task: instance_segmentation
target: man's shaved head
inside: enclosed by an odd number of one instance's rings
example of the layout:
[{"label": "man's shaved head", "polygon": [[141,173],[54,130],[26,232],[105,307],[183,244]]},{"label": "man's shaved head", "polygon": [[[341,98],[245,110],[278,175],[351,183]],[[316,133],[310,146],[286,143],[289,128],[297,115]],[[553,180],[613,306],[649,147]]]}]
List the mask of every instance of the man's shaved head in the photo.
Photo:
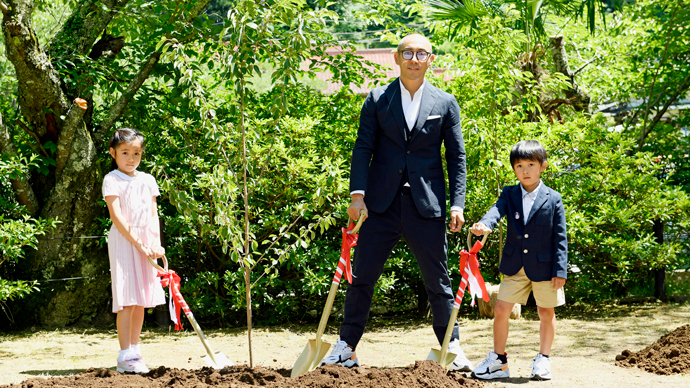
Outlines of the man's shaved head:
[{"label": "man's shaved head", "polygon": [[407,35],[401,39],[398,45],[397,50],[399,51],[405,49],[405,44],[412,40],[417,41],[421,40],[425,43],[424,45],[426,49],[427,49],[429,53],[433,52],[431,43],[428,38],[421,34],[417,33],[413,33]]}]

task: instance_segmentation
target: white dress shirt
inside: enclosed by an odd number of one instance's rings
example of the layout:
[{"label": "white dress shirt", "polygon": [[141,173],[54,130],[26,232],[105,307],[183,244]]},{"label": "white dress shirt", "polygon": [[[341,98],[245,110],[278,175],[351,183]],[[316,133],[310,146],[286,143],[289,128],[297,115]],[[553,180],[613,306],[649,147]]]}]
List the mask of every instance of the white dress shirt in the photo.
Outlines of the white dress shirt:
[{"label": "white dress shirt", "polygon": [[539,191],[542,186],[542,183],[540,179],[539,185],[531,192],[527,192],[521,183],[520,186],[522,193],[523,217],[523,223],[526,224],[530,214],[531,210],[536,199],[538,195]]},{"label": "white dress shirt", "polygon": [[401,91],[401,100],[404,117],[408,128],[411,132],[413,130],[416,123],[418,117],[421,104],[421,99],[423,94],[424,84],[422,84],[419,88],[414,94],[414,98],[412,98],[411,94],[405,87],[402,81],[399,82]]}]

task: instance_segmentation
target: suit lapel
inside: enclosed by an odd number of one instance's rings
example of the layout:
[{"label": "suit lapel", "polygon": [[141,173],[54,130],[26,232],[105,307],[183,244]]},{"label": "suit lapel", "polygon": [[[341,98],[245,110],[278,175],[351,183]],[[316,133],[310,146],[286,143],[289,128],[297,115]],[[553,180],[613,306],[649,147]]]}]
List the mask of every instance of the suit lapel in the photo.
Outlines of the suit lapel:
[{"label": "suit lapel", "polygon": [[418,117],[414,127],[414,131],[412,135],[411,142],[418,136],[421,131],[421,129],[429,116],[436,102],[438,95],[438,90],[427,81],[425,79],[424,84],[424,88]]},{"label": "suit lapel", "polygon": [[386,89],[385,93],[389,104],[389,108],[395,120],[402,137],[406,140],[406,136],[404,118],[404,114],[402,108],[400,87],[398,78],[390,84]]},{"label": "suit lapel", "polygon": [[538,196],[533,205],[527,221],[528,222],[532,219],[534,214],[547,202],[549,190],[546,186],[542,184],[542,187],[540,188]]}]

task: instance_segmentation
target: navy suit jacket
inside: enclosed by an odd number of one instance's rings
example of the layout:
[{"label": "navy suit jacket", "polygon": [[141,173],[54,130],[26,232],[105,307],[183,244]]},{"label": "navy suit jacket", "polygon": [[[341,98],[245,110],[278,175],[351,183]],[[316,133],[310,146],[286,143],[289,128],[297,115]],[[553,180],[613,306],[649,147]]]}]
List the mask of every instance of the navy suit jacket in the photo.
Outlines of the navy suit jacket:
[{"label": "navy suit jacket", "polygon": [[565,212],[560,194],[543,184],[533,205],[526,224],[524,222],[521,188],[519,184],[504,188],[498,200],[480,221],[489,228],[493,230],[502,216],[507,216],[507,237],[499,269],[501,273],[510,276],[515,275],[523,267],[528,278],[533,281],[549,281],[554,277],[567,278],[567,244]]},{"label": "navy suit jacket", "polygon": [[410,186],[415,205],[424,218],[446,217],[446,182],[443,169],[441,145],[445,144],[445,157],[447,164],[451,206],[464,207],[466,171],[465,166],[465,151],[461,128],[460,109],[454,96],[438,89],[425,80],[419,114],[410,141],[406,141],[405,122],[401,100],[400,80],[397,79],[388,85],[376,88],[370,92],[362,107],[358,135],[352,154],[350,185],[350,191],[365,190],[365,203],[370,210],[381,214],[389,207],[400,187],[404,169],[407,167]]}]

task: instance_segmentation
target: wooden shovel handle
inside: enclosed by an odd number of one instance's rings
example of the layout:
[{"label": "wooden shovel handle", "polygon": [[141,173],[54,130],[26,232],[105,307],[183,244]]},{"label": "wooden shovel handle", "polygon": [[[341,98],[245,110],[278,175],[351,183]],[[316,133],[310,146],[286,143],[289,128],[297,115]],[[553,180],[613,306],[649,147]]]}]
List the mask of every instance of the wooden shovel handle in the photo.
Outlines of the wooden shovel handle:
[{"label": "wooden shovel handle", "polygon": [[168,263],[167,259],[165,255],[161,257],[163,261],[163,267],[157,264],[156,260],[155,260],[149,256],[147,256],[148,259],[151,264],[157,269],[162,272],[168,273]]},{"label": "wooden shovel handle", "polygon": [[[467,242],[468,248],[470,251],[472,248],[472,231],[468,232]],[[482,245],[484,245],[487,239],[489,234],[487,233],[485,234],[484,235],[482,241],[481,240]]]},{"label": "wooden shovel handle", "polygon": [[[350,234],[356,234],[360,228],[364,220],[364,218],[362,217],[365,213],[362,209],[360,212],[360,217],[357,223],[353,229],[350,231],[346,233]],[[348,224],[349,226],[349,221]]]}]

